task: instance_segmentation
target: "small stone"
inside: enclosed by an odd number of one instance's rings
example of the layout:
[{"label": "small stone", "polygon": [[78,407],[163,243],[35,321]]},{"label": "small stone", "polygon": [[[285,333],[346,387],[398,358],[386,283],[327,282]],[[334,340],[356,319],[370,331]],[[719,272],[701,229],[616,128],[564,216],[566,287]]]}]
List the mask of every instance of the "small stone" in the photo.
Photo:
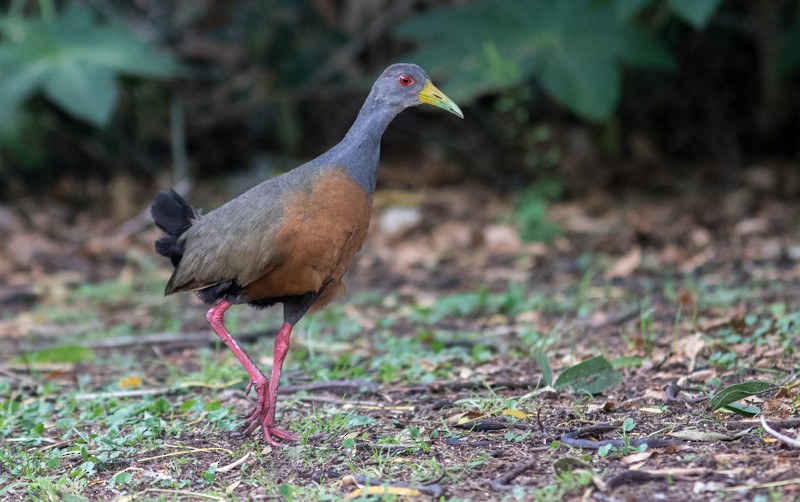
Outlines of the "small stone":
[{"label": "small stone", "polygon": [[415,228],[422,220],[422,211],[417,207],[394,206],[386,208],[381,215],[379,222],[379,229],[389,237],[397,237]]}]

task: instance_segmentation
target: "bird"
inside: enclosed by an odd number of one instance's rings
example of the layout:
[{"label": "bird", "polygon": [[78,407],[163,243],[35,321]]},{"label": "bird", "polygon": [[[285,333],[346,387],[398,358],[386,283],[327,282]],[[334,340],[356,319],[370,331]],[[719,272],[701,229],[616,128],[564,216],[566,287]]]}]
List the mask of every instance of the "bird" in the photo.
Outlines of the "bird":
[{"label": "bird", "polygon": [[[382,135],[392,120],[405,109],[423,104],[433,105],[464,118],[458,106],[432,83],[424,69],[414,64],[401,63],[388,66],[376,80],[354,122],[342,140],[328,151],[300,166],[263,182],[206,214],[202,214],[172,189],[158,192],[151,207],[151,217],[163,233],[155,243],[157,253],[169,259],[174,269],[165,287],[165,296],[180,292],[194,292],[201,301],[211,305],[206,317],[212,329],[239,361],[250,378],[244,394],[255,390],[256,405],[244,418],[245,435],[260,428],[267,443],[274,446],[282,445],[275,438],[288,442],[300,441],[299,435],[278,426],[275,420],[277,397],[283,362],[289,349],[291,333],[296,323],[309,311],[323,307],[344,291],[343,277],[356,253],[361,249],[367,234],[376,184]],[[262,308],[282,304],[283,321],[274,343],[273,364],[269,379],[265,376],[225,327],[224,315],[231,306],[242,304]]]}]

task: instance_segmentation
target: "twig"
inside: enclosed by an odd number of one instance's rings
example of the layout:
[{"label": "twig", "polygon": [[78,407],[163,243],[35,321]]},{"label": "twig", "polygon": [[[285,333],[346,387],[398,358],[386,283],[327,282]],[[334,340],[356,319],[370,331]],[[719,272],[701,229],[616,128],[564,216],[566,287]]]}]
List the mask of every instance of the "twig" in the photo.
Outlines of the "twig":
[{"label": "twig", "polygon": [[[99,398],[135,397],[164,395],[174,393],[181,389],[193,387],[199,387],[216,389],[228,387],[242,381],[241,379],[215,384],[197,381],[180,382],[176,387],[159,387],[147,389],[138,389],[78,394],[74,398],[81,400],[87,400]],[[338,388],[351,388],[365,386],[369,387],[369,382],[358,380],[338,380],[333,381],[290,386],[289,384],[280,389],[282,393],[289,394],[301,391],[311,392],[328,390]],[[348,404],[348,401],[338,400],[332,402]],[[381,404],[368,403],[372,405],[383,407]],[[352,402],[352,404],[367,404],[362,402]],[[311,400],[300,396],[299,400]],[[312,400],[322,400],[320,397]]]},{"label": "twig", "polygon": [[[147,345],[168,345],[173,349],[189,347],[214,345],[219,339],[209,331],[191,331],[183,333],[170,333],[166,332],[89,341],[82,343],[80,346],[95,349],[116,349]],[[247,332],[236,335],[236,340],[241,343],[254,341],[263,338],[273,337],[277,334],[277,330]],[[43,344],[29,348],[32,350],[44,350],[59,347],[59,344]]]},{"label": "twig", "polygon": [[145,389],[139,389],[115,391],[92,393],[83,393],[75,395],[75,399],[82,400],[89,400],[99,398],[131,397],[154,396],[169,394],[175,392],[175,389],[168,387],[157,387],[159,388]]},{"label": "twig", "polygon": [[[750,428],[757,424],[757,421],[753,420],[742,420],[738,421],[728,422],[726,425],[726,429],[731,430],[738,430]],[[800,419],[788,419],[782,420],[772,421],[772,426],[780,428],[795,428],[800,427]]]},{"label": "twig", "polygon": [[785,444],[795,448],[800,448],[800,440],[794,439],[791,438],[778,432],[774,428],[770,427],[763,415],[761,415],[761,424],[765,431],[773,436]]},{"label": "twig", "polygon": [[519,389],[534,388],[538,386],[538,381],[529,380],[527,381],[508,381],[488,382],[484,381],[476,382],[472,381],[466,382],[461,381],[449,382],[437,382],[429,384],[406,387],[403,389],[406,393],[419,392],[433,392],[456,391],[470,390],[501,389],[501,388],[510,390]]},{"label": "twig", "polygon": [[[526,471],[542,463],[541,459],[538,458],[519,466],[511,471],[493,480],[490,484],[491,489],[495,491],[506,491],[513,490],[516,486],[509,484],[509,483]],[[545,447],[538,447],[530,450],[534,452],[545,451],[551,447],[547,446]]]},{"label": "twig", "polygon": [[353,407],[358,407],[374,409],[382,409],[386,406],[382,403],[367,401],[358,401],[322,396],[296,396],[292,398],[300,401],[315,402],[342,405],[349,405]]},{"label": "twig", "polygon": [[454,425],[458,428],[469,430],[473,432],[485,432],[503,430],[517,426],[506,422],[495,420],[474,420]]},{"label": "twig", "polygon": [[197,453],[213,451],[224,451],[229,454],[233,453],[232,451],[224,448],[214,447],[210,447],[208,448],[194,448],[184,451],[168,453],[151,457],[148,457],[135,460],[139,463],[175,456]]},{"label": "twig", "polygon": [[20,382],[21,386],[28,387],[36,387],[37,383],[32,379],[24,375],[20,375],[8,370],[3,367],[0,367],[0,375],[8,377],[9,379],[16,380]]},{"label": "twig", "polygon": [[422,446],[413,444],[408,445],[406,444],[386,444],[364,443],[359,443],[355,445],[356,450],[368,452],[377,451],[384,453],[390,453],[401,454],[409,451],[413,451],[415,452],[423,448]]},{"label": "twig", "polygon": [[753,485],[742,485],[724,488],[721,490],[725,492],[747,491],[759,489],[771,488],[775,488],[783,486],[791,485],[795,484],[800,485],[800,478],[791,479],[769,482]]},{"label": "twig", "polygon": [[230,471],[234,469],[245,462],[250,456],[251,452],[247,452],[243,457],[230,464],[217,468],[217,472],[222,472],[222,473]]},{"label": "twig", "polygon": [[57,443],[58,441],[50,438],[42,437],[18,437],[16,438],[6,438],[5,441],[8,442],[19,442],[36,441],[48,443]]},{"label": "twig", "polygon": [[116,500],[119,502],[132,502],[147,493],[158,493],[183,496],[189,499],[196,499],[201,498],[210,500],[221,501],[226,500],[226,497],[207,494],[198,491],[176,490],[153,488],[148,488],[138,492],[134,495],[126,495]]},{"label": "twig", "polygon": [[608,424],[599,424],[578,429],[576,431],[564,433],[559,442],[575,448],[590,449],[598,449],[604,446],[610,445],[617,448],[628,446],[637,447],[645,443],[649,447],[664,447],[674,445],[684,444],[684,441],[653,438],[634,439],[627,441],[618,439],[608,440],[598,440],[600,441],[580,439],[582,436],[586,436],[591,434],[607,432],[615,429],[618,427]]},{"label": "twig", "polygon": [[334,380],[304,384],[282,386],[280,390],[283,393],[293,393],[305,391],[312,392],[321,392],[326,391],[346,393],[359,393],[362,389],[374,394],[378,389],[378,385],[372,381],[354,379],[356,380]]}]

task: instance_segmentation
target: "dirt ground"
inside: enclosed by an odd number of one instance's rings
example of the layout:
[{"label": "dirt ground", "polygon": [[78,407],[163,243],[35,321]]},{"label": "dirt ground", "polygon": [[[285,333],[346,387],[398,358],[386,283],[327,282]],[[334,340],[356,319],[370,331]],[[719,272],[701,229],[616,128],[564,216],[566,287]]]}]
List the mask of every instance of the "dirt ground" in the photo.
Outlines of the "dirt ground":
[{"label": "dirt ground", "polygon": [[[379,320],[392,318],[391,332],[400,338],[419,336],[420,322],[402,313],[403,306],[435,304],[436,298],[482,288],[500,295],[513,284],[554,303],[555,307],[510,312],[449,313],[424,328],[476,333],[477,339],[456,342],[487,350],[488,356],[469,364],[454,360],[444,371],[421,354],[419,364],[447,377],[421,381],[384,381],[368,370],[360,392],[315,383],[303,369],[287,373],[279,415],[286,426],[327,406],[354,409],[372,419],[349,449],[342,446],[345,437],[337,432],[312,434],[304,445],[275,449],[258,442],[246,464],[270,471],[273,486],[244,482],[232,492],[240,499],[293,498],[277,489],[280,484],[321,487],[318,492],[297,492],[296,500],[322,492],[330,501],[369,486],[359,472],[368,472],[376,457],[392,459],[391,478],[379,482],[396,489],[394,496],[470,500],[561,498],[568,500],[800,500],[800,450],[763,431],[759,420],[711,410],[702,397],[730,384],[748,380],[770,380],[778,389],[747,400],[784,434],[797,439],[800,430],[799,325],[788,319],[800,309],[800,211],[797,200],[777,199],[757,184],[745,183],[722,194],[707,190],[656,196],[596,194],[550,207],[549,216],[562,229],[550,243],[523,243],[506,216],[513,212],[509,198],[472,185],[411,194],[379,193],[369,241],[348,274],[350,293],[369,291],[393,300],[371,306],[343,307],[369,338],[369,326]],[[0,213],[6,238],[0,263],[1,351],[13,355],[63,336],[30,329],[30,311],[79,280],[118,279],[133,256],[149,255],[155,231],[132,220],[125,226],[113,221],[91,230],[80,216],[60,227],[14,207]],[[544,351],[555,374],[594,355],[637,358],[635,364],[619,366],[623,382],[597,395],[578,395],[543,385],[541,368],[520,332],[542,333]],[[636,423],[629,438],[668,440],[643,450],[619,448],[600,455],[597,446],[574,448],[564,444],[563,434],[599,424],[612,424],[614,429],[582,437],[592,441],[623,438],[621,427],[626,418]],[[183,447],[239,450],[246,439],[236,432],[182,434]],[[176,365],[196,366],[196,347],[163,345],[159,356]],[[249,402],[239,385],[219,393],[206,389],[202,393],[244,412]],[[166,451],[147,451],[125,462],[157,473],[174,469],[170,459],[143,461]],[[116,499],[121,492],[108,488],[107,479],[117,468],[97,478],[83,495],[91,499]],[[188,338],[205,331],[203,306],[187,300]],[[428,446],[383,443],[381,439],[416,426]],[[28,374],[4,358],[2,378],[17,386]],[[220,487],[237,482],[238,469],[217,476]],[[218,460],[212,451],[194,456],[200,464]],[[89,365],[97,382],[104,382],[103,365]],[[408,464],[431,465],[429,480]],[[125,349],[153,359],[151,350],[135,346]],[[176,493],[166,498],[195,499],[194,495]],[[511,399],[520,405],[511,411],[505,404]],[[19,390],[22,395],[35,396],[35,390]],[[118,320],[125,312],[107,314]],[[687,430],[700,435],[686,439]]]}]

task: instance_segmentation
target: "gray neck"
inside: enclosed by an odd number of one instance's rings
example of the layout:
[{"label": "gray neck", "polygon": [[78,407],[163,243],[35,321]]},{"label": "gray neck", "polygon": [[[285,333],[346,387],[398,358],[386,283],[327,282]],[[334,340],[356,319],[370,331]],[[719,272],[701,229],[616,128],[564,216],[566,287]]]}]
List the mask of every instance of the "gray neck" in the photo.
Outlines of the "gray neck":
[{"label": "gray neck", "polygon": [[389,124],[401,110],[378,101],[374,92],[371,92],[361,109],[356,120],[342,141],[328,152],[332,157],[327,159],[329,163],[345,167],[352,178],[370,194],[375,190],[380,150],[380,143],[382,135]]}]

